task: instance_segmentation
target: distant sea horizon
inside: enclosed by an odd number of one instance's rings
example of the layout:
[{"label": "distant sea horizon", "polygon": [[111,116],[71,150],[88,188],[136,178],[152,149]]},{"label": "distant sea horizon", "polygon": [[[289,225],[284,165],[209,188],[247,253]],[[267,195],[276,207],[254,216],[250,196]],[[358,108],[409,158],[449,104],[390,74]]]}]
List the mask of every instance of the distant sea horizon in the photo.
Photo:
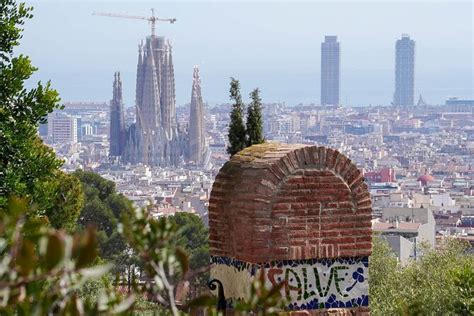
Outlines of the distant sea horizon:
[{"label": "distant sea horizon", "polygon": [[[263,102],[268,103],[284,103],[288,106],[320,104],[320,86],[318,73],[292,74],[272,74],[268,73],[254,74],[245,73],[231,75],[207,74],[205,67],[201,67],[202,92],[204,103],[211,105],[216,105],[230,102],[228,95],[228,85],[230,76],[234,76],[241,81],[241,91],[244,101],[248,101],[248,93],[257,86],[261,91]],[[91,75],[86,72],[82,73],[50,73],[45,69],[40,69],[28,83],[30,87],[40,80],[44,82],[51,79],[52,87],[58,91],[63,102],[109,102],[112,96],[112,84],[113,74],[96,73]],[[369,106],[390,105],[392,101],[393,89],[393,80],[390,76],[391,71],[386,70],[368,72],[356,71],[343,73],[341,83],[341,105],[358,107]],[[433,105],[444,104],[449,97],[457,97],[461,99],[474,99],[473,86],[469,84],[470,71],[453,74],[443,74],[443,80],[439,80],[435,77],[418,79],[415,85],[415,105],[421,93],[425,103]],[[185,105],[190,102],[192,77],[176,65],[176,90],[177,106]],[[135,73],[131,71],[122,71],[123,89],[123,95],[125,107],[133,107],[135,103]],[[454,84],[450,88],[439,85],[451,76],[454,78],[450,82],[460,82],[460,78],[466,78],[465,87],[457,88]],[[363,83],[374,81],[372,86]]]}]

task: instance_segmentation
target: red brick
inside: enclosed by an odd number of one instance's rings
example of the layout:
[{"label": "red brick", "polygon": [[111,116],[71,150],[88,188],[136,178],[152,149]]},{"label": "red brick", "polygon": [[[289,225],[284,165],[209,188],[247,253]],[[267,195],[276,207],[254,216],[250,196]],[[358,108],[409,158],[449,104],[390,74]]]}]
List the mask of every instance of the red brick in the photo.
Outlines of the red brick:
[{"label": "red brick", "polygon": [[[293,250],[293,257],[333,257],[342,251],[344,255],[353,255],[370,254],[371,226],[371,209],[370,196],[360,172],[347,157],[334,150],[316,146],[272,145],[256,145],[269,148],[263,153],[260,149],[258,155],[252,159],[252,150],[244,150],[244,156],[235,155],[221,170],[215,181],[209,204],[210,242],[211,254],[223,254],[243,260],[257,260],[261,262],[289,258],[291,247],[297,247]],[[335,246],[360,245],[360,249],[332,247]]]}]

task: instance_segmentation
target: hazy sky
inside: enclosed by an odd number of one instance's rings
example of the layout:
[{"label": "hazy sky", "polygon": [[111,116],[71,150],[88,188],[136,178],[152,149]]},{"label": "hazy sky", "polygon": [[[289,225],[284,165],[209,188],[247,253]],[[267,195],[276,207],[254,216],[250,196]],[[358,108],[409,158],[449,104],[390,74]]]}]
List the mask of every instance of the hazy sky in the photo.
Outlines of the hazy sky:
[{"label": "hazy sky", "polygon": [[443,103],[448,96],[474,97],[473,2],[433,1],[363,2],[357,1],[265,2],[199,2],[172,2],[150,1],[145,2],[79,1],[64,1],[29,1],[35,7],[33,20],[27,21],[20,51],[29,55],[39,71],[34,80],[52,80],[53,86],[58,89],[64,101],[109,101],[112,94],[113,72],[119,69],[122,73],[124,98],[127,106],[134,105],[137,53],[137,44],[151,32],[146,21],[92,16],[94,11],[140,15],[149,15],[152,6],[159,16],[177,18],[176,24],[159,23],[157,33],[171,38],[173,46],[178,106],[190,101],[193,65],[200,65],[203,99],[211,103],[227,102],[229,77],[233,76],[241,81],[242,91],[246,97],[253,87],[261,88],[264,101],[285,101],[289,104],[320,102],[320,45],[326,35],[337,35],[341,45],[341,102],[353,105],[390,104],[394,89],[394,42],[406,32],[416,41],[415,95],[421,94],[428,103]]}]

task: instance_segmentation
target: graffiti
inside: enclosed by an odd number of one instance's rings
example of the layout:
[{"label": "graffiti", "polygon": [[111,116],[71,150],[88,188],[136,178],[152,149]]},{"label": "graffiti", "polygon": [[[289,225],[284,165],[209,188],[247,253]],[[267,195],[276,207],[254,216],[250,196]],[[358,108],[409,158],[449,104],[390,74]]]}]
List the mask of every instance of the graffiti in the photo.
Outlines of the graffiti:
[{"label": "graffiti", "polygon": [[[251,278],[255,276],[257,271],[263,268],[266,285],[269,288],[284,281],[285,284],[281,291],[282,296],[287,299],[289,309],[310,309],[336,307],[368,306],[368,284],[367,280],[368,270],[368,257],[349,258],[298,260],[287,260],[254,265],[234,259],[219,257],[211,258],[212,265],[211,274],[223,278],[224,288],[228,283],[228,288],[236,288],[235,284],[244,282],[248,284]],[[245,293],[232,293],[237,298],[245,297]],[[246,275],[248,280],[244,281]]]},{"label": "graffiti", "polygon": [[316,298],[321,301],[327,299],[332,295],[342,298],[349,298],[353,292],[359,291],[358,283],[363,284],[366,278],[364,275],[364,268],[359,266],[355,267],[347,265],[335,265],[330,267],[318,265],[298,265],[300,266],[282,268],[274,267],[265,270],[266,281],[270,287],[278,284],[284,281],[285,285],[282,290],[282,294],[289,302],[304,302]]},{"label": "graffiti", "polygon": [[[281,276],[276,278],[274,277],[280,274],[284,274],[285,289],[285,295],[289,301],[291,297],[290,291],[296,291],[298,295],[297,300],[307,299],[314,296],[325,297],[327,296],[333,282],[334,281],[337,292],[344,297],[350,296],[345,292],[341,292],[340,282],[345,280],[345,278],[339,275],[337,271],[350,269],[345,266],[337,266],[330,269],[329,278],[327,286],[321,286],[321,274],[317,267],[312,268],[314,283],[310,284],[307,271],[308,267],[301,267],[302,274],[301,278],[296,271],[290,268],[286,269],[285,274],[283,270],[278,268],[273,268],[269,269],[266,275],[268,281],[274,286],[282,282]],[[294,279],[296,284],[292,285]],[[354,287],[349,287],[348,291]],[[311,290],[315,288],[317,292]]]}]

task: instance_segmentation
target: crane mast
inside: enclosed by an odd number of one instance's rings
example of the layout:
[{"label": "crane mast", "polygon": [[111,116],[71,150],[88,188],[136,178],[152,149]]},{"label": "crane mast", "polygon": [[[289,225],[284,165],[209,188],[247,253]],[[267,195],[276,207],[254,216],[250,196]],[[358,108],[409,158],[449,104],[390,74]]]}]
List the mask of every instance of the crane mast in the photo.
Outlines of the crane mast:
[{"label": "crane mast", "polygon": [[99,12],[94,12],[93,15],[111,17],[134,19],[144,20],[148,21],[151,27],[151,33],[152,37],[154,37],[156,33],[156,23],[160,21],[163,22],[168,22],[172,24],[176,22],[176,18],[169,18],[167,19],[156,16],[155,15],[154,9],[152,7],[151,12],[152,12],[151,16],[141,16],[122,14],[109,13]]}]

